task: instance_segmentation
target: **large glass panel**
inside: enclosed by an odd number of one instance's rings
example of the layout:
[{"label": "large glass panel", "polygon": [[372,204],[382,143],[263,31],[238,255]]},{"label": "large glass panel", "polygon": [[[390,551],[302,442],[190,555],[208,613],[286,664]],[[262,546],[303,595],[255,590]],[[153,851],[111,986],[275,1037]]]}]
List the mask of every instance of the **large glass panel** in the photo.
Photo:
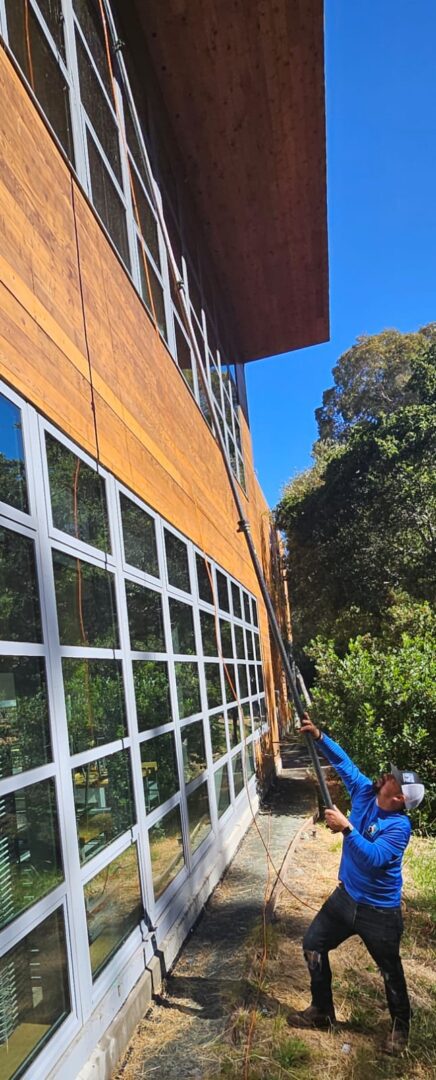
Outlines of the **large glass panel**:
[{"label": "large glass panel", "polygon": [[168,664],[164,661],[150,661],[134,660],[133,665],[133,672],[138,725],[140,731],[148,730],[170,722],[172,718],[168,671]]},{"label": "large glass panel", "polygon": [[261,727],[262,721],[260,704],[258,700],[252,702],[253,721],[254,731]]},{"label": "large glass panel", "polygon": [[239,697],[242,699],[248,697],[248,690],[247,669],[245,664],[239,664],[238,667],[239,689]]},{"label": "large glass panel", "polygon": [[190,593],[190,582],[188,557],[186,544],[173,533],[165,529],[164,533],[166,558],[168,578],[169,584]]},{"label": "large glass panel", "polygon": [[253,635],[253,631],[246,629],[245,633],[247,652],[247,656],[249,660],[254,660]]},{"label": "large glass panel", "polygon": [[33,540],[6,528],[0,528],[0,639],[7,641],[37,642],[42,640],[42,635]]},{"label": "large glass panel", "polygon": [[62,645],[118,648],[118,632],[114,583],[113,575],[102,568],[57,551],[53,551],[53,562],[60,641]]},{"label": "large glass panel", "polygon": [[209,722],[211,738],[213,761],[217,760],[227,752],[226,731],[225,719],[222,713],[217,713],[209,717]]},{"label": "large glass panel", "polygon": [[46,763],[52,758],[49,722],[45,666],[44,661],[39,658],[7,656],[0,658],[0,779]]},{"label": "large glass panel", "polygon": [[139,876],[136,844],[133,844],[88,882],[84,887],[85,903],[92,974],[94,980],[114,954],[139,923],[143,915],[143,909]]},{"label": "large glass panel", "polygon": [[239,659],[245,659],[245,651],[244,632],[241,626],[235,625],[234,628],[235,642],[236,650],[236,654]]},{"label": "large glass panel", "polygon": [[214,777],[216,800],[218,816],[220,818],[230,805],[230,791],[228,769],[227,763],[215,771]]},{"label": "large glass panel", "polygon": [[24,512],[29,512],[26,483],[24,453],[21,420],[21,410],[12,402],[2,394],[0,394],[0,500]]},{"label": "large glass panel", "polygon": [[137,224],[147,247],[160,270],[160,265],[158,231],[155,217],[149,201],[136,175],[135,169],[133,167],[131,171],[134,193],[134,212],[137,217]]},{"label": "large glass panel", "polygon": [[255,771],[254,745],[252,742],[251,742],[246,745],[246,763],[247,779],[250,779],[253,775]]},{"label": "large glass panel", "polygon": [[244,734],[245,738],[252,734],[252,724],[250,708],[250,704],[248,702],[240,706],[240,718],[242,719]]},{"label": "large glass panel", "polygon": [[247,593],[243,589],[242,591],[243,609],[245,621],[251,624],[251,618],[250,599]]},{"label": "large glass panel", "polygon": [[135,819],[129,751],[121,751],[109,756],[76,767],[72,773],[80,858],[82,863],[89,860],[116,838],[132,826]]},{"label": "large glass panel", "polygon": [[[70,112],[68,86],[56,61],[55,57],[35,16],[29,0],[6,0],[5,5],[6,9],[9,45],[34,92],[46,116],[69,159],[74,163],[74,156]],[[58,36],[62,37],[62,30],[60,26]],[[42,7],[47,8],[47,2]]]},{"label": "large glass panel", "polygon": [[244,777],[243,772],[242,757],[241,753],[237,753],[232,759],[233,777],[234,781],[235,797],[241,792],[244,786]]},{"label": "large glass panel", "polygon": [[216,570],[216,576],[219,607],[228,613],[230,610],[228,587],[228,579],[220,570]]},{"label": "large glass panel", "polygon": [[212,663],[206,662],[205,665],[206,686],[207,692],[208,708],[212,709],[222,704],[222,692],[221,683],[220,666],[218,662]]},{"label": "large glass panel", "polygon": [[214,615],[201,610],[200,615],[201,631],[202,635],[203,651],[205,655],[214,656],[218,656],[218,649],[216,625]]},{"label": "large glass panel", "polygon": [[58,909],[0,959],[0,1080],[12,1080],[21,1076],[24,1069],[29,1069],[31,1062],[71,1010],[68,977],[67,959],[63,912]]},{"label": "large glass panel", "polygon": [[200,712],[201,708],[198,667],[197,663],[187,662],[176,662],[175,669],[179,714],[179,718],[182,719]]},{"label": "large glass panel", "polygon": [[188,342],[176,318],[174,322],[176,338],[177,358],[178,364],[189,387],[194,393],[194,378],[193,374],[191,350]]},{"label": "large glass panel", "polygon": [[54,888],[63,878],[58,821],[54,781],[50,780],[34,784],[0,798],[0,929]]},{"label": "large glass panel", "polygon": [[170,599],[169,603],[173,648],[174,652],[178,654],[196,654],[196,647],[192,607],[174,599]]},{"label": "large glass panel", "polygon": [[55,527],[82,541],[108,552],[111,552],[106,499],[105,482],[98,473],[51,435],[47,432],[45,436],[53,522]]},{"label": "large glass panel", "polygon": [[38,0],[38,6],[42,14],[59,51],[65,61],[65,46],[63,32],[63,21],[62,4],[61,0]]},{"label": "large glass panel", "polygon": [[226,662],[224,666],[224,683],[226,699],[227,702],[231,702],[235,700],[237,696],[236,681],[235,666]]},{"label": "large glass panel", "polygon": [[71,754],[75,754],[124,737],[127,733],[126,715],[121,662],[112,660],[80,659],[63,658],[62,662],[64,682],[65,701]]},{"label": "large glass panel", "polygon": [[249,676],[250,694],[254,696],[257,694],[256,666],[256,665],[251,663],[249,666]]},{"label": "large glass panel", "polygon": [[242,612],[240,592],[239,586],[232,582],[231,587],[233,606],[233,612],[236,617],[242,618]]},{"label": "large glass panel", "polygon": [[81,100],[103,150],[120,185],[122,184],[122,174],[118,132],[116,122],[81,39],[76,31],[76,44],[80,83]]},{"label": "large glass panel", "polygon": [[257,602],[255,598],[251,597],[251,601],[252,619],[253,623],[257,628],[258,624],[258,613]]},{"label": "large glass panel", "polygon": [[224,657],[229,656],[229,657],[233,656],[233,647],[231,629],[231,623],[221,618],[220,621],[221,645],[222,654]]},{"label": "large glass panel", "polygon": [[144,572],[157,577],[159,576],[159,571],[154,518],[121,492],[120,496],[124,549],[126,562]]},{"label": "large glass panel", "polygon": [[94,3],[93,0],[73,0],[74,11],[78,19],[88,46],[92,55],[100,76],[103,81],[109,97],[112,101],[113,88],[111,80],[106,51],[102,21],[98,3]]},{"label": "large glass panel", "polygon": [[188,796],[187,800],[189,824],[189,829],[192,854],[196,850],[209,834],[211,830],[211,824],[207,780]]},{"label": "large glass panel", "polygon": [[241,732],[239,712],[239,706],[235,706],[228,709],[228,723],[230,747],[233,748],[241,743]]},{"label": "large glass panel", "polygon": [[134,650],[149,652],[165,652],[165,641],[161,594],[136,583],[126,580],[126,590],[131,647]]},{"label": "large glass panel", "polygon": [[202,600],[211,604],[214,603],[212,584],[213,579],[212,574],[212,568],[208,560],[196,553],[196,561],[198,584],[199,595]]},{"label": "large glass panel", "polygon": [[263,694],[264,692],[264,683],[262,665],[258,663],[257,668],[257,675],[259,694]]},{"label": "large glass panel", "polygon": [[145,797],[146,812],[149,813],[168,799],[178,790],[179,786],[174,736],[172,732],[168,732],[140,744],[143,782]]},{"label": "large glass panel", "polygon": [[93,203],[126,267],[130,270],[130,260],[127,231],[125,208],[91,135],[87,131],[87,144]]},{"label": "large glass panel", "polygon": [[[156,316],[157,327],[165,339],[167,336],[167,330],[164,299],[162,286],[147,256],[145,247],[138,238],[137,246],[140,277],[140,289],[142,297],[152,317]],[[151,302],[150,290],[151,289],[153,300],[153,306]]]},{"label": "large glass panel", "polygon": [[181,735],[184,769],[185,782],[188,783],[197,777],[206,767],[206,759],[204,739],[203,725],[202,721],[196,721],[195,723],[186,725],[181,728]]},{"label": "large glass panel", "polygon": [[149,840],[155,900],[159,898],[184,865],[184,853],[180,814],[179,808],[177,807],[170,811],[155,825],[149,829]]},{"label": "large glass panel", "polygon": [[255,651],[256,659],[261,662],[261,652],[259,634],[255,632],[254,632],[253,636],[254,640]]}]

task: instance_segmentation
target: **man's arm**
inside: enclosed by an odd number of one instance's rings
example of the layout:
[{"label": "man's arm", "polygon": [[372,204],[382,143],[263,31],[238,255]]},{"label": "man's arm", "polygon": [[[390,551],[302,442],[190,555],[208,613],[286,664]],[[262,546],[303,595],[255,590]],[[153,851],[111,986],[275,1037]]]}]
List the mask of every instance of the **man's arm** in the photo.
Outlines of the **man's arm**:
[{"label": "man's arm", "polygon": [[335,769],[352,797],[365,787],[372,786],[371,780],[362,773],[341,747],[312,723],[306,713],[300,729],[301,733],[310,735],[317,742],[317,747]]},{"label": "man's arm", "polygon": [[401,857],[409,841],[411,833],[410,823],[408,817],[400,817],[393,821],[374,841],[370,841],[360,834],[356,828],[335,806],[332,810],[327,809],[325,813],[327,825],[334,832],[342,832],[345,828],[344,843],[353,853],[354,858],[361,868],[366,869],[383,868],[395,857]]}]

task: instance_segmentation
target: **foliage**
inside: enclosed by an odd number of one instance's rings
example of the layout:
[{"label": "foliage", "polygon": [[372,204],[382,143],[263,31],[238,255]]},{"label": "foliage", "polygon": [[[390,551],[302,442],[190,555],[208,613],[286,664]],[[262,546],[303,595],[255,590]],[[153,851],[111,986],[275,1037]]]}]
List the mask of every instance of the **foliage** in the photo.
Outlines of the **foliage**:
[{"label": "foliage", "polygon": [[426,800],[416,812],[417,823],[435,828],[436,802],[436,619],[428,605],[417,606],[415,626],[409,612],[409,631],[404,630],[405,613],[398,604],[387,626],[386,619],[383,635],[378,638],[369,635],[352,638],[344,655],[339,655],[333,641],[318,639],[310,647],[310,654],[315,663],[316,677],[313,692],[313,715],[317,722],[326,727],[358,763],[362,770],[372,776],[380,774],[392,760],[400,767],[413,767],[426,785]]},{"label": "foliage", "polygon": [[313,468],[290,483],[277,509],[277,524],[286,532],[289,572],[289,587],[293,610],[295,635],[303,646],[313,637],[321,634],[345,648],[349,637],[360,633],[379,632],[383,614],[396,592],[406,591],[414,598],[436,602],[436,345],[431,345],[412,365],[411,385],[415,403],[402,405],[393,413],[355,424],[344,442],[325,444],[321,455],[317,449]]},{"label": "foliage", "polygon": [[393,329],[371,336],[364,335],[358,338],[357,343],[340,357],[333,370],[334,386],[323,393],[323,405],[315,412],[321,441],[342,439],[346,437],[354,424],[363,421],[373,421],[383,414],[389,414],[401,406],[416,403],[417,399],[415,386],[410,380],[413,364],[426,349],[428,345],[436,343],[436,324],[429,324],[415,333],[404,334]]}]

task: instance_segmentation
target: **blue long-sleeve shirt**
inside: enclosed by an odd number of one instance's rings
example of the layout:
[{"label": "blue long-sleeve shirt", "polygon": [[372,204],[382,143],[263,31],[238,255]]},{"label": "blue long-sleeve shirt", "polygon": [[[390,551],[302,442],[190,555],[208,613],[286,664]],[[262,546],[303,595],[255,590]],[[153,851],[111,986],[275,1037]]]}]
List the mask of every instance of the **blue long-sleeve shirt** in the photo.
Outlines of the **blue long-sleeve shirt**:
[{"label": "blue long-sleeve shirt", "polygon": [[350,896],[357,902],[383,907],[398,907],[401,901],[402,879],[402,858],[412,833],[410,821],[403,811],[385,811],[378,806],[372,781],[361,772],[339,745],[324,733],[317,746],[342,779],[351,797],[352,806],[349,820],[353,827],[351,833],[344,837],[342,855],[339,871],[339,877]]}]

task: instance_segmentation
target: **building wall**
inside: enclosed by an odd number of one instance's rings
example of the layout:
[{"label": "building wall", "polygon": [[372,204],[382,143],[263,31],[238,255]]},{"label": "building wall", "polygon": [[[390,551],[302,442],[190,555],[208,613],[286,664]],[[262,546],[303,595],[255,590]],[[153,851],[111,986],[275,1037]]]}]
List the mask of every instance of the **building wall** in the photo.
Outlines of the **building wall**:
[{"label": "building wall", "polygon": [[[150,579],[124,565],[118,501],[120,485],[154,518],[163,577],[163,526],[168,522],[188,544],[197,643],[201,639],[200,610],[211,615],[211,608],[198,597],[194,556],[207,553],[214,574],[219,567],[254,598],[259,592],[236,518],[218,447],[182,376],[70,168],[58,148],[6,53],[0,48],[0,95],[9,105],[0,112],[0,220],[2,237],[0,263],[0,373],[4,392],[23,412],[32,515],[2,505],[2,526],[37,544],[45,645],[20,643],[20,656],[47,658],[55,762],[30,773],[33,783],[56,783],[66,886],[53,879],[53,891],[28,907],[0,933],[4,979],[10,976],[10,999],[0,1010],[0,1080],[15,1075],[27,1034],[32,1047],[32,1018],[37,1007],[39,1024],[49,1026],[52,1007],[70,979],[70,998],[75,1007],[27,1070],[33,1080],[51,1075],[73,1080],[127,996],[161,949],[170,963],[189,927],[234,850],[251,818],[245,788],[238,789],[230,767],[231,806],[220,819],[213,801],[213,759],[209,723],[204,727],[212,830],[197,854],[189,850],[189,811],[183,781],[176,805],[181,807],[187,870],[158,902],[153,897],[153,879],[141,780],[141,740],[136,723],[127,609],[123,592],[118,609],[124,645],[109,658],[120,660],[129,669],[127,697],[133,725],[122,745],[136,761],[134,779],[138,823],[82,868],[78,853],[71,769],[82,767],[86,756],[74,765],[69,758],[68,717],[62,687],[62,660],[88,657],[108,660],[110,651],[70,645],[59,647],[56,626],[56,601],[50,559],[52,545],[71,559],[112,572],[121,597],[123,577],[145,587]],[[55,523],[44,445],[46,429],[65,445],[84,472],[85,465],[105,483],[113,530],[118,530],[114,553],[95,552]],[[108,871],[109,857],[128,861],[136,843],[146,916],[120,947],[98,978],[91,980],[83,888]],[[58,971],[56,983],[27,986],[28,1018],[21,1029],[21,1049],[6,1040],[5,1023],[14,1024],[12,999],[20,1000],[17,971],[26,972],[20,950],[30,934],[35,956],[42,949],[47,918],[50,922],[50,950],[45,966],[54,968],[62,947],[68,955],[68,974]],[[269,512],[254,473],[249,429],[241,416],[247,497],[241,492],[258,551],[269,561]],[[258,618],[268,712],[275,739],[275,703],[266,615],[259,601]],[[236,616],[231,621],[255,642],[258,636],[253,613],[246,624]],[[177,716],[170,729],[175,732],[179,775],[185,766]],[[167,606],[174,595],[169,585],[150,582]],[[11,793],[11,779],[0,780],[0,801]],[[66,943],[55,913],[63,908],[66,919]],[[207,709],[207,685],[201,675],[202,715]],[[256,742],[261,730],[250,718],[249,740]],[[256,807],[254,779],[244,772]],[[5,657],[17,652],[14,643],[4,645]],[[127,881],[136,880],[131,868],[122,868]],[[17,782],[20,792],[27,787],[22,773]],[[230,742],[226,762],[236,761]],[[167,642],[173,630],[166,614]],[[177,687],[172,683],[172,701],[177,703]],[[20,582],[10,584],[12,598]],[[94,746],[88,761],[99,756]],[[13,973],[7,958],[15,956]]]}]

